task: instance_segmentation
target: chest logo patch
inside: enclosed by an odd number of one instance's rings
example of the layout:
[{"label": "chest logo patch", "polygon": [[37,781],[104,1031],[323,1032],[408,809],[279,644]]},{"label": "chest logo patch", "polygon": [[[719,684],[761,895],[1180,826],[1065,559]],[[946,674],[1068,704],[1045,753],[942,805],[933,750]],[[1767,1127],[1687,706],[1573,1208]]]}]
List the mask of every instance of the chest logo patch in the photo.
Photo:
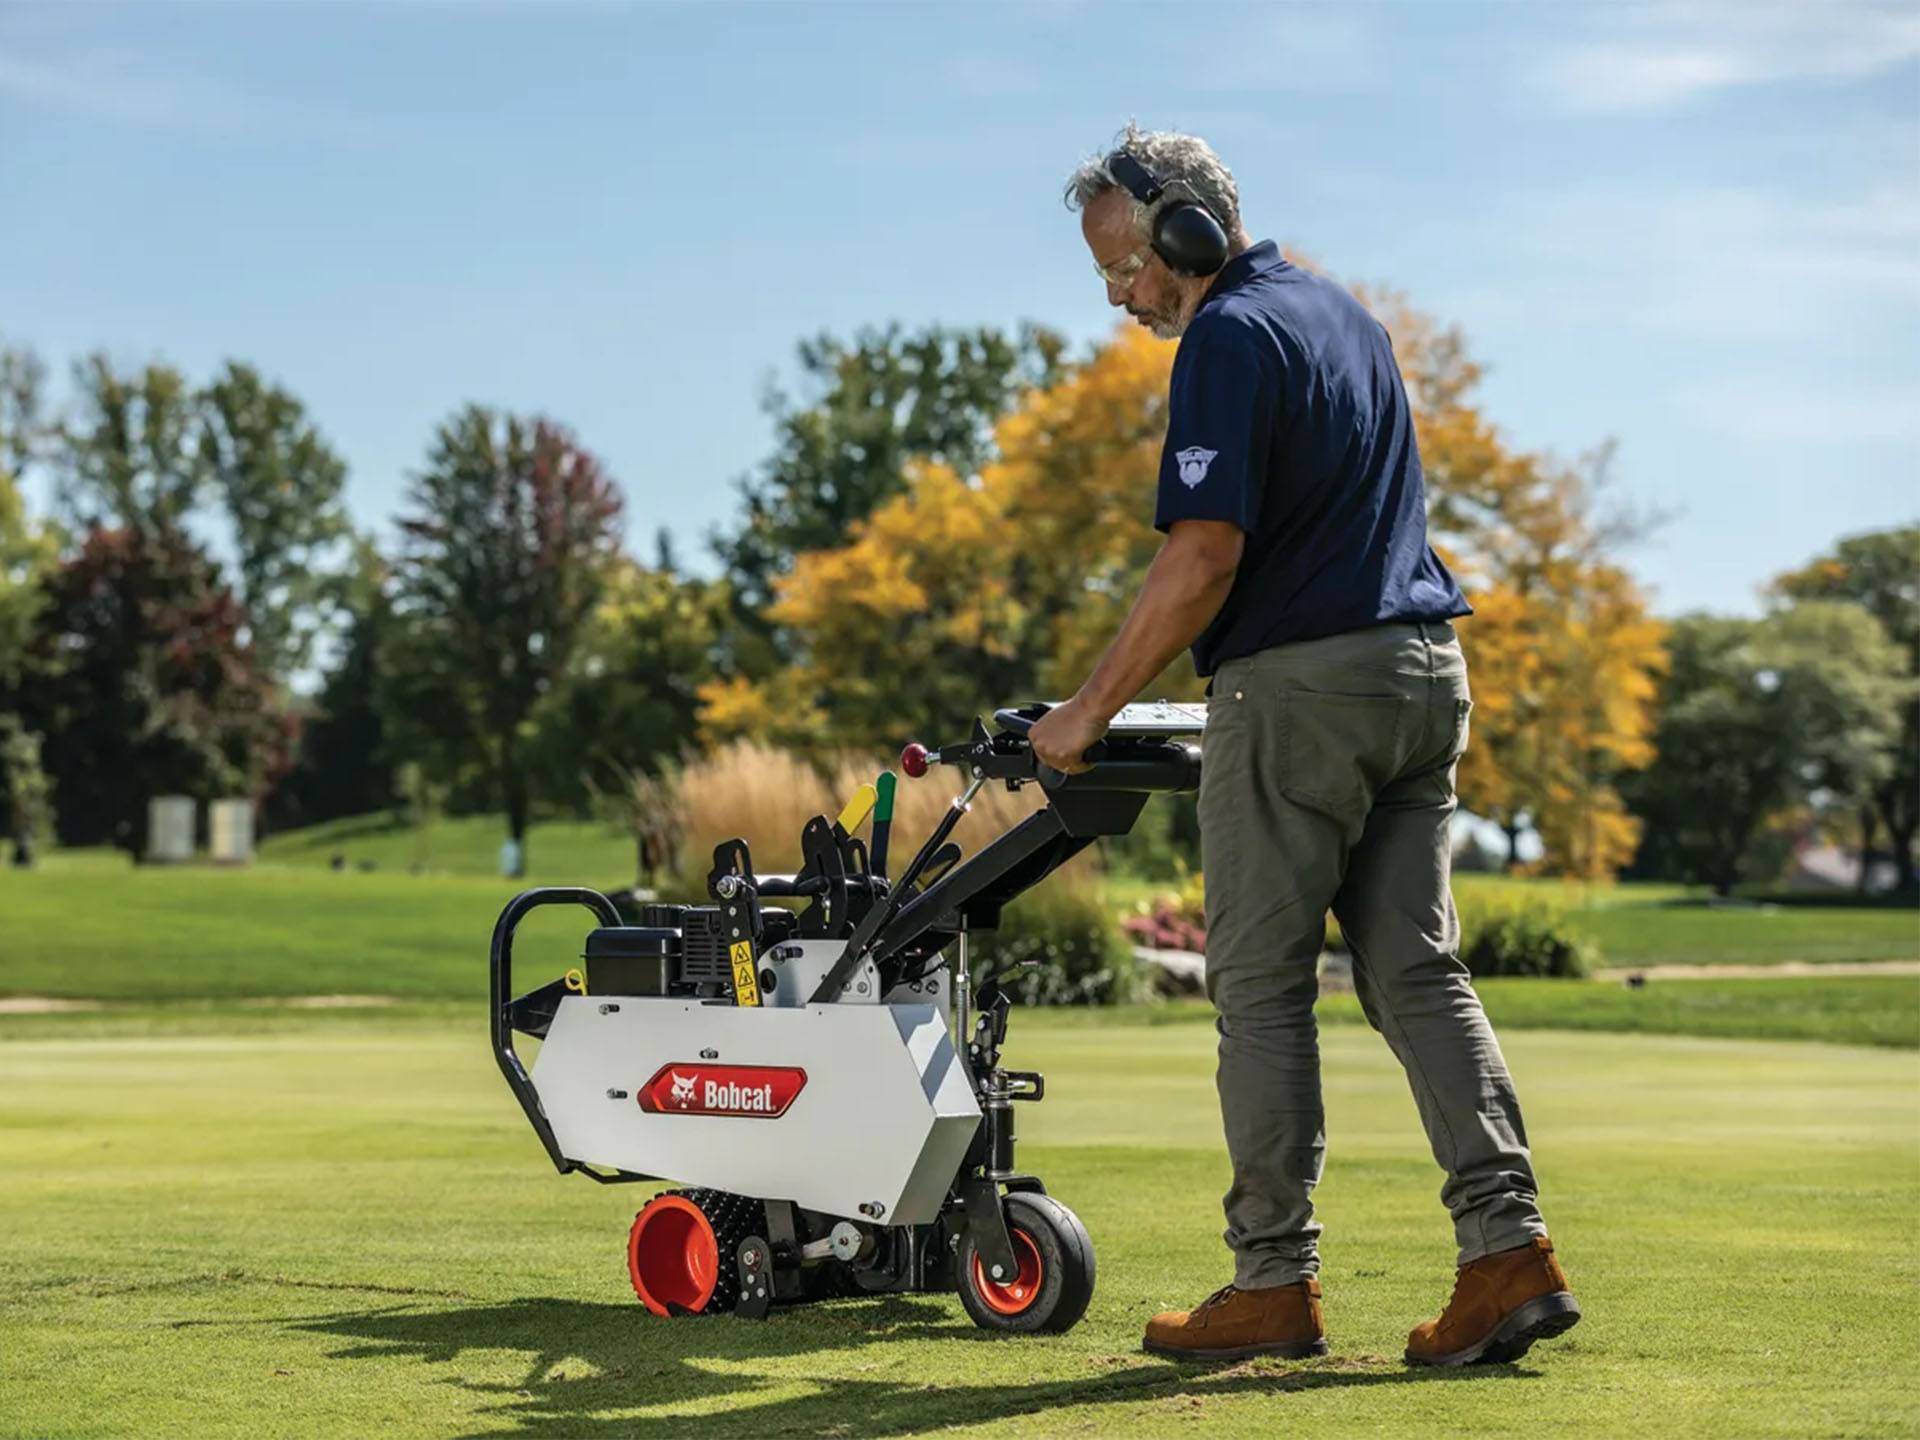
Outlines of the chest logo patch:
[{"label": "chest logo patch", "polygon": [[1180,479],[1190,489],[1198,486],[1206,477],[1211,462],[1220,452],[1195,446],[1176,452]]}]

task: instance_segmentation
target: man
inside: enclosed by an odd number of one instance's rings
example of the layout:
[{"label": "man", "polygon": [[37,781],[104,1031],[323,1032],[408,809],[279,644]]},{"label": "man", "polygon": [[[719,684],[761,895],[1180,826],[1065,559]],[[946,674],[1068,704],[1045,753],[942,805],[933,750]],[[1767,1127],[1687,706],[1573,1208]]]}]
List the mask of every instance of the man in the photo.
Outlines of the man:
[{"label": "man", "polygon": [[1167,535],[1122,630],[1082,688],[1031,730],[1041,760],[1072,773],[1115,714],[1187,646],[1210,691],[1199,807],[1206,885],[1208,993],[1219,1011],[1219,1092],[1234,1180],[1224,1200],[1235,1279],[1194,1310],[1154,1316],[1143,1343],[1153,1353],[1204,1359],[1325,1353],[1312,1192],[1323,1168],[1324,1128],[1313,1004],[1327,911],[1341,921],[1363,1010],[1405,1067],[1444,1185],[1460,1252],[1455,1292],[1442,1313],[1410,1333],[1408,1360],[1447,1365],[1515,1358],[1580,1315],[1544,1229],[1515,1088],[1457,951],[1458,929],[1448,883],[1454,768],[1467,743],[1469,687],[1451,620],[1471,611],[1426,540],[1423,478],[1407,399],[1385,330],[1344,290],[1246,237],[1233,177],[1199,138],[1129,129],[1115,154],[1081,166],[1066,190],[1112,303],[1164,338],[1178,337],[1154,524]]}]

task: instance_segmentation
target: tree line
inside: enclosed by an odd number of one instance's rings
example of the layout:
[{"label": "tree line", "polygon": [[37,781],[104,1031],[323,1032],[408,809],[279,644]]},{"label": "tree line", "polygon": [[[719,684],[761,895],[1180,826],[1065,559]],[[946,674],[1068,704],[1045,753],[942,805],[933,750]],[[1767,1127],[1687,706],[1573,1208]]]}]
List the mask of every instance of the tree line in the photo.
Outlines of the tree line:
[{"label": "tree line", "polygon": [[[1172,346],[1129,328],[1078,357],[1051,330],[931,327],[809,339],[798,348],[798,389],[767,394],[773,450],[737,487],[738,517],[706,538],[716,574],[688,573],[662,525],[645,560],[628,553],[621,491],[592,452],[556,420],[467,407],[434,427],[384,546],[353,529],[343,503],[346,468],[296,397],[239,362],[198,385],[161,363],[123,374],[98,355],[74,366],[70,402],[51,412],[43,363],[27,349],[0,346],[0,811],[21,855],[40,837],[142,851],[147,797],[162,793],[255,795],[276,827],[419,805],[498,812],[522,850],[534,815],[634,808],[689,751],[748,737],[830,758],[959,732],[973,715],[1004,700],[1070,692],[1114,632],[1159,540],[1149,525]],[[1480,369],[1459,332],[1385,291],[1364,296],[1391,330],[1416,413],[1435,542],[1461,577],[1477,614],[1461,628],[1474,671],[1474,741],[1459,776],[1463,804],[1503,826],[1514,864],[1529,833],[1557,872],[1603,878],[1626,869],[1728,887],[1775,873],[1785,845],[1820,831],[1886,854],[1912,886],[1920,648],[1920,526],[1853,538],[1775,583],[1763,618],[1655,617],[1621,556],[1651,521],[1610,503],[1605,448],[1571,463],[1513,447],[1479,406]],[[39,470],[55,500],[49,517],[27,516],[17,481]],[[1193,696],[1201,684],[1182,658],[1151,690]]]}]

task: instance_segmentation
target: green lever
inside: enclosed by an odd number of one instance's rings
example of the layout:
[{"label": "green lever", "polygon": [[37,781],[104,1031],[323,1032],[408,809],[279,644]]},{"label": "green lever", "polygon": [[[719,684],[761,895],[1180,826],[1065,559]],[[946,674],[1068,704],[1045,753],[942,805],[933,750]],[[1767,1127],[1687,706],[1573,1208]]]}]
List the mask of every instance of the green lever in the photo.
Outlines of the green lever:
[{"label": "green lever", "polygon": [[894,807],[897,778],[891,770],[881,772],[874,783],[876,798],[873,814],[873,826],[871,850],[871,869],[875,877],[886,878],[887,853]]}]

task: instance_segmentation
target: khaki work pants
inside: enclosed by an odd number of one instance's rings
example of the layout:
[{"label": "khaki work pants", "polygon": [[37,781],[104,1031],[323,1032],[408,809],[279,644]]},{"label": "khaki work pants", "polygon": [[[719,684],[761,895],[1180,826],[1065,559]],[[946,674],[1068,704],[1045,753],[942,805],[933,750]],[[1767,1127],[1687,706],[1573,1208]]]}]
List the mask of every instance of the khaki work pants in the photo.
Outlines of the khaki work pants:
[{"label": "khaki work pants", "polygon": [[1211,686],[1199,807],[1206,886],[1208,992],[1219,1013],[1218,1087],[1234,1179],[1224,1203],[1239,1287],[1287,1284],[1318,1270],[1319,1233],[1310,1195],[1322,1172],[1325,1140],[1314,1003],[1327,911],[1335,913],[1352,955],[1356,990],[1366,1015],[1402,1062],[1444,1183],[1440,1194],[1453,1219],[1461,1264],[1544,1234],[1523,1123],[1509,1071],[1457,951],[1459,928],[1449,886],[1455,767],[1467,744],[1470,702],[1466,665],[1450,624],[1395,624],[1274,648],[1220,665]]}]

